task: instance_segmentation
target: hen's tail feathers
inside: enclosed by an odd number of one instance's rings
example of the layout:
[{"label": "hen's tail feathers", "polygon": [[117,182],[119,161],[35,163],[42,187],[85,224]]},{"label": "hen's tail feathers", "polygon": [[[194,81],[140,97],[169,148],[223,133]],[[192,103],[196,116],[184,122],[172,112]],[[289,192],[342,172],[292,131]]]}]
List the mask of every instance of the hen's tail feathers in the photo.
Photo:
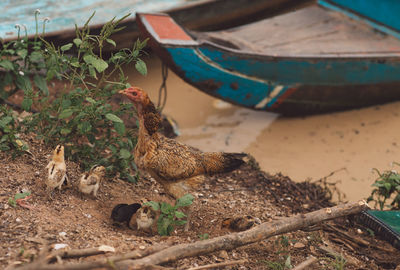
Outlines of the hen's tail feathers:
[{"label": "hen's tail feathers", "polygon": [[206,173],[210,174],[215,173],[230,172],[238,168],[246,162],[242,159],[248,155],[244,153],[206,153],[205,158],[205,163]]}]

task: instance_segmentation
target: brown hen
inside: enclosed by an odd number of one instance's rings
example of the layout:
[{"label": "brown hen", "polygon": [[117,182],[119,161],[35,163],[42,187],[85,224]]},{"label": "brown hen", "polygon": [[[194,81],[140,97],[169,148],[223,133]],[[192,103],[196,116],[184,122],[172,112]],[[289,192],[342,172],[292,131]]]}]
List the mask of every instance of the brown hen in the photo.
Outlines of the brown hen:
[{"label": "brown hen", "polygon": [[204,175],[225,172],[229,172],[239,167],[244,163],[243,158],[247,155],[243,153],[203,152],[193,147],[178,142],[172,139],[167,138],[158,131],[162,120],[159,113],[145,91],[137,87],[131,87],[119,92],[128,97],[133,103],[137,110],[139,125],[139,130],[138,141],[134,151],[135,162],[139,169],[148,172],[154,179],[160,183],[168,194],[177,199],[197,188],[204,180]]}]

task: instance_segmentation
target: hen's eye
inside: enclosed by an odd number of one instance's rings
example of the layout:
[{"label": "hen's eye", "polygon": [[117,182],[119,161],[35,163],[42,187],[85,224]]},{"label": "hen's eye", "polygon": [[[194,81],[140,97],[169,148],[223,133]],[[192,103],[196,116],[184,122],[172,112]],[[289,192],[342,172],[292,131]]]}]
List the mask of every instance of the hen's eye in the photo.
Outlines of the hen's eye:
[{"label": "hen's eye", "polygon": [[137,93],[136,92],[132,92],[133,97],[134,96],[137,96]]}]

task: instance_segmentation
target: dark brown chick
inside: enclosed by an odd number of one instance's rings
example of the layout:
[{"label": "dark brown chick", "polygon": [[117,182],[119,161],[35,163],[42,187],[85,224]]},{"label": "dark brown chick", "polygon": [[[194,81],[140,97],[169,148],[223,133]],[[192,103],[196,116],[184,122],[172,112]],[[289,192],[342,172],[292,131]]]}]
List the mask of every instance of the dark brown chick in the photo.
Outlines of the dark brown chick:
[{"label": "dark brown chick", "polygon": [[222,228],[226,228],[230,230],[230,231],[234,231],[236,232],[248,230],[256,224],[260,224],[260,220],[251,216],[243,216],[241,217],[232,217],[224,219],[221,226]]},{"label": "dark brown chick", "polygon": [[119,204],[114,207],[111,214],[111,219],[112,219],[114,223],[119,224],[124,223],[129,226],[129,223],[132,216],[136,213],[139,208],[141,208],[141,204],[137,203],[133,203],[135,204]]}]

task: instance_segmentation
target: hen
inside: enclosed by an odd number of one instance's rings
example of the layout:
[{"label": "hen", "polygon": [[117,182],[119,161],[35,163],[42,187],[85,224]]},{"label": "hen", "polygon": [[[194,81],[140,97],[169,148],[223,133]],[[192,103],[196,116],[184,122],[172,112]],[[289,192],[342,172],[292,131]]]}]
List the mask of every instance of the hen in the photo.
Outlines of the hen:
[{"label": "hen", "polygon": [[203,152],[190,146],[180,143],[175,140],[167,138],[158,132],[162,120],[159,113],[146,93],[141,89],[137,87],[131,87],[119,92],[129,98],[133,103],[137,111],[139,123],[139,131],[137,144],[134,151],[135,162],[139,169],[148,172],[154,179],[160,183],[168,194],[177,199],[197,188],[197,186],[203,182],[206,174],[212,174],[224,172],[229,172],[239,167],[244,163],[243,158],[247,155],[243,153]]},{"label": "hen", "polygon": [[48,170],[48,177],[46,182],[48,195],[51,199],[51,194],[54,189],[58,187],[59,191],[60,190],[63,183],[67,180],[68,183],[68,179],[66,171],[66,166],[64,158],[64,146],[60,145],[57,145],[56,149],[54,150],[53,155],[51,160],[46,167]]},{"label": "hen", "polygon": [[93,193],[94,197],[97,197],[97,192],[99,188],[101,180],[102,180],[104,176],[106,171],[104,166],[93,166],[88,173],[82,175],[82,176],[79,183],[79,189],[82,193],[86,194],[90,194]]}]

